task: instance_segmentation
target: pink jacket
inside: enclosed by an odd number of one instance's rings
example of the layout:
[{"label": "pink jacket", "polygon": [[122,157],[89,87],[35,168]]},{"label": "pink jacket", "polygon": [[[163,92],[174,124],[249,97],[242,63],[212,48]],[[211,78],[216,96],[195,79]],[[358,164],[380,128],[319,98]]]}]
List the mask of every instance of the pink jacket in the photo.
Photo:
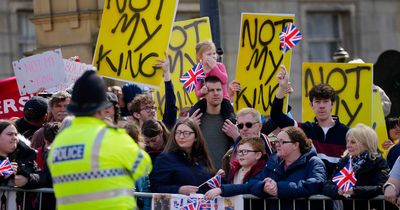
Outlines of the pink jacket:
[{"label": "pink jacket", "polygon": [[[217,62],[217,63],[214,68],[211,69],[210,72],[206,73],[206,77],[210,76],[214,76],[218,77],[221,81],[222,83],[223,97],[228,100],[230,100],[230,97],[228,93],[228,84],[227,86],[228,77],[225,66],[223,63]],[[204,83],[204,81],[199,81],[195,83],[196,89],[196,95],[199,97],[204,97],[204,96],[200,91]]]}]

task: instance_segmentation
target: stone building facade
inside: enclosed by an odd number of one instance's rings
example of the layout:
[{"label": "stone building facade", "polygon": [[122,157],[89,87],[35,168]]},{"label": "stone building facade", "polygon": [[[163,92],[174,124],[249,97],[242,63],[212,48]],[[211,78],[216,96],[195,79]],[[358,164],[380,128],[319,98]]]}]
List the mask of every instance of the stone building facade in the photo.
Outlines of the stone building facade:
[{"label": "stone building facade", "polygon": [[[366,62],[374,63],[380,53],[388,49],[400,50],[400,1],[396,0],[266,0],[219,0],[220,25],[221,35],[221,45],[224,51],[224,61],[228,70],[230,80],[234,78],[235,74],[237,52],[238,48],[241,12],[268,13],[282,13],[295,14],[297,27],[302,31],[304,38],[299,46],[295,48],[292,58],[292,78],[300,77],[301,63],[307,61],[315,61],[330,62],[334,51],[339,46],[344,47],[349,53],[351,58],[361,58]],[[11,62],[23,56],[61,47],[64,57],[79,55],[84,63],[91,63],[99,29],[101,17],[101,12],[105,0],[70,0],[66,1],[54,0],[0,0],[0,79],[13,75]],[[178,7],[177,20],[199,17],[200,12],[199,0],[181,0]],[[300,93],[301,88],[300,79],[294,79],[293,84],[296,91],[291,98],[296,118],[300,113]]]}]

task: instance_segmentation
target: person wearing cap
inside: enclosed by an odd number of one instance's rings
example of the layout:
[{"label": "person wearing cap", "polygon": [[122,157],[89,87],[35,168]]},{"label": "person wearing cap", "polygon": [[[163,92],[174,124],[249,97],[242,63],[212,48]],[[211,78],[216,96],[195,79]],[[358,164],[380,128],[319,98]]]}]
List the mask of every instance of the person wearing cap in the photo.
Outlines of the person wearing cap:
[{"label": "person wearing cap", "polygon": [[118,124],[119,117],[120,115],[119,111],[120,109],[118,103],[118,99],[117,95],[112,92],[107,92],[107,99],[110,103],[109,102],[109,106],[102,110],[102,114],[107,121],[111,124],[116,125]]},{"label": "person wearing cap", "polygon": [[53,143],[47,161],[51,173],[57,204],[57,209],[61,210],[90,209],[135,209],[136,204],[133,195],[134,181],[149,173],[152,168],[151,160],[148,154],[139,148],[125,130],[112,127],[105,122],[102,110],[111,104],[107,99],[105,82],[97,75],[95,71],[89,70],[84,73],[76,82],[73,88],[71,101],[66,110],[75,116],[70,125],[59,133]]},{"label": "person wearing cap", "polygon": [[32,96],[25,104],[23,112],[24,115],[25,116],[19,119],[15,122],[18,132],[28,139],[31,139],[34,133],[46,122],[48,113],[48,102],[45,98],[38,96]]}]

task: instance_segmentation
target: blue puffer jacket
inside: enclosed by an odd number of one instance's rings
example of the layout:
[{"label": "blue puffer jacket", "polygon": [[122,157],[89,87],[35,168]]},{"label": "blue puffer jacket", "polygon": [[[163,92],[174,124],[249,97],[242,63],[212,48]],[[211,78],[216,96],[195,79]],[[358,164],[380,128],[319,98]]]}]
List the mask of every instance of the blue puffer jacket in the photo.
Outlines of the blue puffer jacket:
[{"label": "blue puffer jacket", "polygon": [[[263,191],[264,184],[263,180],[268,177],[276,181],[278,188],[278,198],[282,200],[281,205],[281,209],[293,209],[293,201],[290,199],[308,197],[311,195],[318,194],[322,191],[323,184],[326,180],[326,173],[324,164],[314,151],[310,150],[302,155],[285,170],[283,160],[279,159],[276,153],[271,156],[262,172],[254,178],[249,181],[250,189],[251,193],[259,197],[267,198],[272,196]],[[307,201],[296,201],[296,209],[307,209]],[[278,202],[271,202],[267,202],[268,208],[266,209],[278,209]]]},{"label": "blue puffer jacket", "polygon": [[[177,194],[181,186],[186,185],[198,186],[205,182],[213,176],[213,174],[209,173],[204,163],[201,159],[193,164],[190,163],[185,152],[181,151],[174,152],[162,153],[156,158],[153,169],[152,173],[150,175],[150,179],[151,191],[157,193],[173,193]],[[198,193],[203,193],[207,192],[210,188],[205,184],[199,189]]]}]

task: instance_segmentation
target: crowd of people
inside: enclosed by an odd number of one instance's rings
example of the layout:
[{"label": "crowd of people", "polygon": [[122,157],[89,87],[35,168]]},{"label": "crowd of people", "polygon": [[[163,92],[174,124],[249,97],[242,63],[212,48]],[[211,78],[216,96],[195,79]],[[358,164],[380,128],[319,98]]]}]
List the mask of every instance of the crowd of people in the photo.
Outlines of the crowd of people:
[{"label": "crowd of people", "polygon": [[[253,108],[243,108],[235,113],[231,104],[231,100],[235,92],[240,90],[240,85],[236,80],[229,83],[224,64],[217,61],[216,49],[212,42],[206,41],[196,45],[197,62],[203,66],[205,79],[196,83],[196,93],[200,100],[189,109],[181,110],[179,117],[168,60],[157,60],[155,66],[163,71],[166,99],[162,119],[157,119],[157,107],[152,95],[146,90],[133,84],[107,87],[101,77],[91,70],[85,72],[76,82],[71,90],[58,92],[48,97],[34,96],[25,104],[23,117],[0,121],[0,160],[10,162],[13,173],[0,176],[0,183],[5,186],[14,186],[26,189],[46,187],[53,187],[56,194],[43,196],[42,209],[69,209],[87,209],[97,206],[111,209],[118,208],[133,209],[136,205],[131,191],[184,194],[201,193],[209,200],[217,196],[231,196],[243,194],[252,194],[261,198],[278,197],[282,202],[267,201],[267,209],[307,209],[307,200],[300,200],[294,204],[292,200],[321,193],[341,202],[332,202],[327,208],[346,209],[353,208],[348,198],[359,199],[355,204],[357,209],[368,208],[366,200],[382,194],[388,202],[387,209],[391,204],[400,205],[399,193],[400,187],[400,127],[399,118],[386,118],[389,139],[383,145],[390,150],[386,160],[378,149],[378,137],[373,129],[363,124],[350,128],[339,121],[339,117],[330,115],[336,99],[336,91],[327,84],[318,84],[309,91],[310,104],[315,114],[315,122],[299,122],[283,112],[283,100],[292,91],[286,69],[282,65],[277,77],[278,87],[271,109],[270,118],[263,120],[260,112]],[[348,165],[353,170],[356,183],[345,191],[331,179]],[[8,199],[4,205],[20,206],[25,198],[26,209],[38,209],[38,197],[33,194],[24,197],[16,192],[17,203]],[[222,185],[211,189],[204,182],[217,175],[222,177]],[[136,201],[139,209],[150,209],[150,199],[140,198]],[[312,209],[321,209],[320,202],[312,202]],[[374,208],[381,209],[383,203],[371,203]],[[255,202],[252,206],[262,205]]]}]

